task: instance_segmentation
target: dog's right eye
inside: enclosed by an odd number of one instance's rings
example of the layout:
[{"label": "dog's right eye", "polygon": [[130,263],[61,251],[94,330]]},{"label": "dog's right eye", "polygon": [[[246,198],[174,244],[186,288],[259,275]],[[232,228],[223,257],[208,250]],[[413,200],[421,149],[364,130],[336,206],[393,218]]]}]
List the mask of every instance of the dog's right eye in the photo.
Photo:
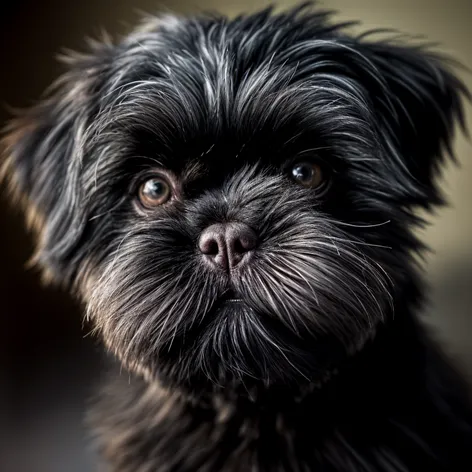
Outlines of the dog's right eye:
[{"label": "dog's right eye", "polygon": [[151,209],[167,202],[171,196],[171,188],[166,179],[160,176],[155,176],[144,181],[139,188],[138,198],[143,207]]}]

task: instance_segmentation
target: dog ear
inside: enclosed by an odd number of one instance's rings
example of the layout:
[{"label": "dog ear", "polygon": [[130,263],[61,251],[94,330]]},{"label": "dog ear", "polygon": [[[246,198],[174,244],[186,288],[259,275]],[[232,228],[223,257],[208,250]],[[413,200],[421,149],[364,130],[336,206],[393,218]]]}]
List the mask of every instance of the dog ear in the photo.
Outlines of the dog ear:
[{"label": "dog ear", "polygon": [[6,128],[2,142],[6,158],[2,165],[2,180],[6,181],[12,195],[18,199],[24,208],[28,224],[37,234],[37,247],[32,262],[37,263],[44,269],[44,275],[65,280],[67,276],[64,263],[81,234],[84,224],[84,211],[80,203],[79,171],[81,164],[81,140],[98,106],[97,95],[106,74],[112,47],[110,43],[93,43],[90,55],[72,55],[62,58],[67,64],[68,70],[48,91],[40,102],[28,109],[18,112]]},{"label": "dog ear", "polygon": [[386,142],[388,159],[386,171],[401,204],[406,207],[419,206],[428,209],[433,205],[444,203],[437,183],[437,175],[446,154],[453,157],[452,146],[455,125],[459,123],[464,131],[464,118],[462,102],[464,98],[471,99],[465,85],[450,71],[451,60],[432,53],[420,47],[408,47],[385,42],[361,44],[362,53],[370,63],[370,73],[375,74],[381,86],[371,95],[382,140]]}]

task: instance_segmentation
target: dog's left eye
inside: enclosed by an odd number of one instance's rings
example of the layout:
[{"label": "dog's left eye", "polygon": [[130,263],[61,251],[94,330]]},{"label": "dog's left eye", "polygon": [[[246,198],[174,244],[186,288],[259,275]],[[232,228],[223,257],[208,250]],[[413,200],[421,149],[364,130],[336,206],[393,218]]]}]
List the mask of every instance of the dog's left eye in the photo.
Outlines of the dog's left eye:
[{"label": "dog's left eye", "polygon": [[140,203],[146,208],[151,208],[162,205],[170,199],[171,195],[171,189],[169,184],[164,177],[156,176],[145,180],[140,186],[138,196]]},{"label": "dog's left eye", "polygon": [[315,163],[309,162],[301,162],[296,164],[292,167],[291,172],[292,178],[298,183],[305,187],[314,188],[319,188],[325,181],[325,177],[321,166]]}]

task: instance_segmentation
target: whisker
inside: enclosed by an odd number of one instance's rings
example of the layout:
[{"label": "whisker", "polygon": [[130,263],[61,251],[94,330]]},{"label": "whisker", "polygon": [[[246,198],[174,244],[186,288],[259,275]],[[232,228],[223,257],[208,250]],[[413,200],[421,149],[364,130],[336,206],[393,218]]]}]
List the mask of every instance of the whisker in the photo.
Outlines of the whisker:
[{"label": "whisker", "polygon": [[368,224],[358,224],[348,223],[340,221],[336,221],[335,223],[336,225],[352,227],[357,228],[373,228],[382,226],[391,223],[391,220],[387,220],[385,221],[380,223]]}]

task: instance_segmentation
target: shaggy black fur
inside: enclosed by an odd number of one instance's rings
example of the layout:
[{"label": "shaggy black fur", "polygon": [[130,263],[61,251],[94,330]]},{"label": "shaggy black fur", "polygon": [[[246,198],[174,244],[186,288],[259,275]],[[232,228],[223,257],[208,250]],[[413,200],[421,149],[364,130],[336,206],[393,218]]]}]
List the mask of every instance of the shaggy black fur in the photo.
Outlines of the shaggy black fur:
[{"label": "shaggy black fur", "polygon": [[[148,18],[140,28],[115,45],[108,41],[93,43],[91,54],[69,56],[69,70],[42,101],[13,120],[5,138],[8,156],[4,168],[14,194],[23,198],[29,220],[39,237],[36,260],[49,280],[64,284],[85,302],[88,317],[127,372],[113,375],[94,414],[99,440],[112,472],[235,471],[472,471],[472,416],[467,387],[416,319],[422,292],[414,255],[423,249],[413,230],[422,222],[414,212],[419,207],[428,209],[443,202],[435,182],[442,155],[449,152],[455,122],[463,123],[461,101],[468,92],[450,71],[447,60],[420,47],[347,34],[346,25],[332,24],[329,14],[304,6],[275,16],[270,9],[231,20],[218,16]],[[149,206],[145,197],[154,191],[163,201]],[[224,249],[224,263],[214,265],[216,251]],[[214,236],[202,243],[203,232]]]}]

